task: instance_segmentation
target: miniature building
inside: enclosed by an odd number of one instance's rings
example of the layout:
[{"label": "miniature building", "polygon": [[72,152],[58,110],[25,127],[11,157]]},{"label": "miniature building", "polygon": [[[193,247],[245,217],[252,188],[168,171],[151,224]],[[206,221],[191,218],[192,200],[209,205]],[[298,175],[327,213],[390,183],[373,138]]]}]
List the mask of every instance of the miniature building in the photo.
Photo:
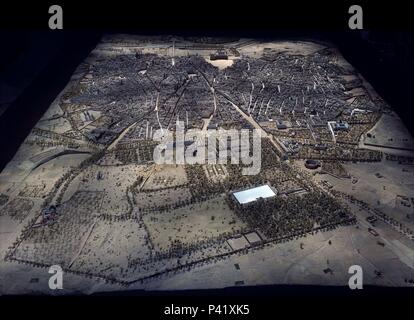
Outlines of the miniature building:
[{"label": "miniature building", "polygon": [[317,169],[320,165],[319,161],[311,159],[309,159],[305,161],[305,167],[309,169],[313,169],[311,170]]},{"label": "miniature building", "polygon": [[265,185],[261,186],[245,190],[233,193],[234,198],[235,197],[239,204],[243,204],[258,200],[258,199],[263,198],[261,199],[272,197],[276,195],[276,194],[269,185]]},{"label": "miniature building", "polygon": [[282,162],[283,161],[287,161],[289,159],[287,155],[285,154],[284,153],[281,157]]},{"label": "miniature building", "polygon": [[45,208],[42,211],[43,222],[47,222],[55,220],[56,216],[57,216],[56,207],[52,205],[52,206]]},{"label": "miniature building", "polygon": [[317,150],[327,150],[327,145],[323,143],[318,143],[314,145],[314,149]]},{"label": "miniature building", "polygon": [[196,77],[199,75],[194,71],[188,71],[187,75],[189,76],[187,77],[191,79]]},{"label": "miniature building", "polygon": [[326,121],[323,121],[320,117],[316,116],[315,116],[311,118],[310,122],[313,127],[325,127],[326,125]]},{"label": "miniature building", "polygon": [[281,120],[277,120],[276,123],[276,125],[277,129],[281,130],[282,129],[287,129],[287,128],[286,124],[282,121]]},{"label": "miniature building", "polygon": [[211,123],[211,121],[207,127],[207,129],[211,130],[218,129],[218,127],[217,123]]},{"label": "miniature building", "polygon": [[305,113],[305,109],[302,105],[301,107],[294,108],[294,110],[293,110],[295,114],[303,114]]},{"label": "miniature building", "polygon": [[333,125],[333,130],[340,131],[348,131],[349,129],[349,125],[348,123],[343,121],[338,121],[340,122],[335,122]]},{"label": "miniature building", "polygon": [[210,55],[210,60],[228,60],[228,56],[226,52],[224,51],[226,50],[218,50],[217,52]]}]

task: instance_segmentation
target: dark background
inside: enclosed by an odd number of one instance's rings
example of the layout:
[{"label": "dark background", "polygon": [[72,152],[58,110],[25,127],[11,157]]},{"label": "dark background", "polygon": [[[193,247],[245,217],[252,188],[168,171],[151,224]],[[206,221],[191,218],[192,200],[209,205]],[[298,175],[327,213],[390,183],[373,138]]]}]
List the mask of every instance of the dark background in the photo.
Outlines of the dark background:
[{"label": "dark background", "polygon": [[[314,39],[331,42],[337,46],[347,60],[373,85],[376,90],[398,113],[410,131],[414,134],[414,126],[411,122],[414,116],[413,95],[413,74],[414,68],[412,11],[408,3],[369,1],[357,1],[353,2],[333,0],[329,2],[253,1],[246,3],[239,1],[170,2],[138,1],[121,1],[80,3],[57,1],[42,4],[26,2],[0,3],[0,20],[0,171],[9,162],[26,136],[66,84],[75,69],[96,45],[104,33],[173,34],[188,36],[212,36],[287,39]],[[116,310],[125,312],[124,306],[137,303],[134,309],[135,318],[141,318],[143,309],[158,319],[161,305],[172,303],[190,304],[215,302],[220,303],[253,303],[256,314],[272,313],[280,317],[279,311],[288,308],[294,313],[306,312],[310,309],[329,316],[333,311],[353,315],[355,305],[364,304],[370,308],[369,315],[380,313],[390,302],[409,306],[408,298],[413,290],[381,288],[369,288],[357,293],[346,288],[298,287],[268,286],[264,287],[198,292],[177,293],[174,301],[168,293],[152,294],[155,299],[140,297],[141,305],[135,299],[106,297],[103,304],[101,298],[95,298],[86,303],[103,312],[114,302]],[[360,4],[364,11],[364,31],[355,31],[348,29],[348,9],[351,4]],[[79,299],[59,300],[51,303],[41,298],[29,301],[25,299],[23,303],[40,312],[39,305],[67,310],[69,305],[78,304]],[[63,9],[63,30],[48,30],[48,7],[53,4],[60,4]],[[0,301],[0,305],[16,302],[14,297]],[[236,294],[242,295],[237,299],[229,299]]]}]

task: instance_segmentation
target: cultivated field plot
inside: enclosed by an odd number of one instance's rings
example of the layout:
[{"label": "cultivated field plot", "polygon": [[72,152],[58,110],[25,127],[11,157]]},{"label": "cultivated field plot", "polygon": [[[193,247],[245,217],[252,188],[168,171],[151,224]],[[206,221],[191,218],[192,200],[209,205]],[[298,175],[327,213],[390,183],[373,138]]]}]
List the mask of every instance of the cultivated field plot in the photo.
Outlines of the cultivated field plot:
[{"label": "cultivated field plot", "polygon": [[180,208],[168,212],[154,213],[144,215],[143,220],[147,227],[148,232],[155,249],[161,251],[165,251],[176,245],[182,245],[186,246],[200,242],[222,237],[241,232],[247,228],[247,225],[240,220],[228,206],[225,201],[224,197],[220,196],[203,202]]},{"label": "cultivated field plot", "polygon": [[95,224],[91,233],[70,269],[77,271],[118,280],[127,278],[133,274],[138,274],[143,277],[154,271],[148,266],[141,267],[141,263],[151,258],[151,252],[146,232],[143,225],[134,220],[113,221],[102,219]]},{"label": "cultivated field plot", "polygon": [[22,221],[23,221],[26,216],[28,215],[34,204],[32,200],[21,198],[16,198],[7,203],[0,211],[0,216],[4,215],[8,215],[10,217],[15,220]]},{"label": "cultivated field plot", "polygon": [[57,210],[59,216],[56,222],[51,225],[45,225],[34,228],[30,228],[24,239],[18,246],[12,254],[12,258],[17,260],[33,262],[48,265],[59,264],[63,267],[69,267],[72,261],[81,247],[81,245],[94,223],[94,217],[99,210],[103,197],[103,192],[77,192],[70,200],[62,204]]},{"label": "cultivated field plot", "polygon": [[184,205],[190,203],[191,195],[189,188],[185,187],[180,187],[178,188],[171,188],[153,191],[149,191],[134,193],[134,201],[139,209],[145,211],[163,210],[170,209]]},{"label": "cultivated field plot", "polygon": [[141,190],[153,190],[170,188],[174,188],[186,185],[188,183],[186,175],[184,166],[178,165],[164,165],[162,166],[156,166],[154,171],[152,175],[148,179],[143,186]]},{"label": "cultivated field plot", "polygon": [[67,189],[64,196],[64,200],[69,199],[77,190],[96,192],[104,192],[105,194],[100,210],[99,214],[115,215],[119,216],[131,212],[131,205],[129,202],[127,192],[128,188],[146,171],[147,167],[140,165],[128,164],[130,165],[108,166],[91,165],[87,168],[79,175],[73,179]]}]

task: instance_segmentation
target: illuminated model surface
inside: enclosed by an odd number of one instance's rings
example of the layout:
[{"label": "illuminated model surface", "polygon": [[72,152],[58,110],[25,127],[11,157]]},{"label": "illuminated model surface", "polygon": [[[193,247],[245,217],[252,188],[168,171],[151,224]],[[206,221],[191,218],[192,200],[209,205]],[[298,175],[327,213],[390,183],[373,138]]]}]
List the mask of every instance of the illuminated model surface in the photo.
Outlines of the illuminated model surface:
[{"label": "illuminated model surface", "polygon": [[[364,285],[411,286],[414,279],[414,143],[399,118],[330,44],[299,41],[264,42],[246,39],[143,37],[120,35],[105,38],[79,67],[68,84],[34,128],[12,160],[0,175],[0,294],[55,293],[48,288],[48,267],[59,264],[64,270],[64,288],[59,294],[140,289],[169,290],[224,287],[238,285],[286,284],[348,285],[350,265],[361,265],[364,271]],[[158,143],[151,138],[157,128],[173,129],[178,119],[186,128],[261,129],[261,169],[258,175],[241,175],[241,165],[156,165],[153,160],[153,150]],[[266,185],[276,195],[241,204],[236,201],[233,193]]]}]

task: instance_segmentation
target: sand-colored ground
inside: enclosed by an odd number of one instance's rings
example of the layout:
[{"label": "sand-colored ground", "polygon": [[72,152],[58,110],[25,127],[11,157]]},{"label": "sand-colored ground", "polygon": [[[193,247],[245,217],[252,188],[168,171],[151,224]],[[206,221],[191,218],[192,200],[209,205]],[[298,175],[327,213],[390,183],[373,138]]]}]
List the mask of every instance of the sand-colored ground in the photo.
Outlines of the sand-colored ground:
[{"label": "sand-colored ground", "polygon": [[173,188],[154,191],[134,193],[134,199],[137,206],[140,210],[154,210],[161,209],[172,208],[176,206],[181,206],[187,202],[191,200],[191,193],[189,188],[185,187],[179,187],[177,188]]},{"label": "sand-colored ground", "polygon": [[142,186],[142,190],[154,190],[162,188],[171,188],[176,187],[183,186],[188,183],[185,171],[184,166],[178,165],[165,165],[161,166],[156,166],[152,173],[146,181],[144,185]]},{"label": "sand-colored ground", "polygon": [[216,238],[221,235],[229,233],[237,233],[247,227],[232,211],[225,202],[223,197],[217,197],[199,204],[196,204],[166,212],[147,214],[142,218],[147,227],[151,239],[156,249],[162,251],[167,250],[176,242],[186,245],[190,244],[194,244],[198,242]]},{"label": "sand-colored ground", "polygon": [[414,139],[404,125],[401,120],[396,114],[392,113],[393,114],[383,114],[374,127],[361,137],[360,145],[366,148],[376,150],[380,150],[392,154],[414,156]]},{"label": "sand-colored ground", "polygon": [[127,198],[127,188],[133,184],[146,170],[146,166],[131,164],[130,165],[114,166],[98,166],[94,165],[87,168],[72,181],[71,182],[66,191],[63,198],[64,201],[70,198],[77,190],[88,191],[97,191],[106,193],[100,212],[101,214],[120,215],[127,213],[130,208]]},{"label": "sand-colored ground", "polygon": [[225,68],[232,66],[234,61],[230,59],[226,60],[211,60],[207,58],[206,61],[221,70],[227,69]]},{"label": "sand-colored ground", "polygon": [[397,196],[402,196],[410,198],[414,198],[414,176],[406,173],[414,171],[411,165],[402,165],[395,161],[384,161],[380,163],[359,163],[355,164],[349,163],[343,164],[344,168],[351,174],[351,178],[347,179],[340,179],[326,174],[314,176],[317,181],[324,180],[328,181],[334,189],[353,196],[357,199],[366,202],[371,206],[384,212],[388,215],[409,226],[414,228],[414,206],[406,207],[397,204]]},{"label": "sand-colored ground", "polygon": [[[145,230],[140,224],[133,220],[121,221],[107,221],[99,220],[95,225],[81,252],[76,259],[71,267],[73,270],[77,270],[94,274],[102,274],[106,276],[117,278],[121,278],[127,274],[128,268],[131,274],[137,269],[134,262],[138,260],[146,260],[150,257],[150,253]],[[142,271],[140,274],[145,275]]]}]

